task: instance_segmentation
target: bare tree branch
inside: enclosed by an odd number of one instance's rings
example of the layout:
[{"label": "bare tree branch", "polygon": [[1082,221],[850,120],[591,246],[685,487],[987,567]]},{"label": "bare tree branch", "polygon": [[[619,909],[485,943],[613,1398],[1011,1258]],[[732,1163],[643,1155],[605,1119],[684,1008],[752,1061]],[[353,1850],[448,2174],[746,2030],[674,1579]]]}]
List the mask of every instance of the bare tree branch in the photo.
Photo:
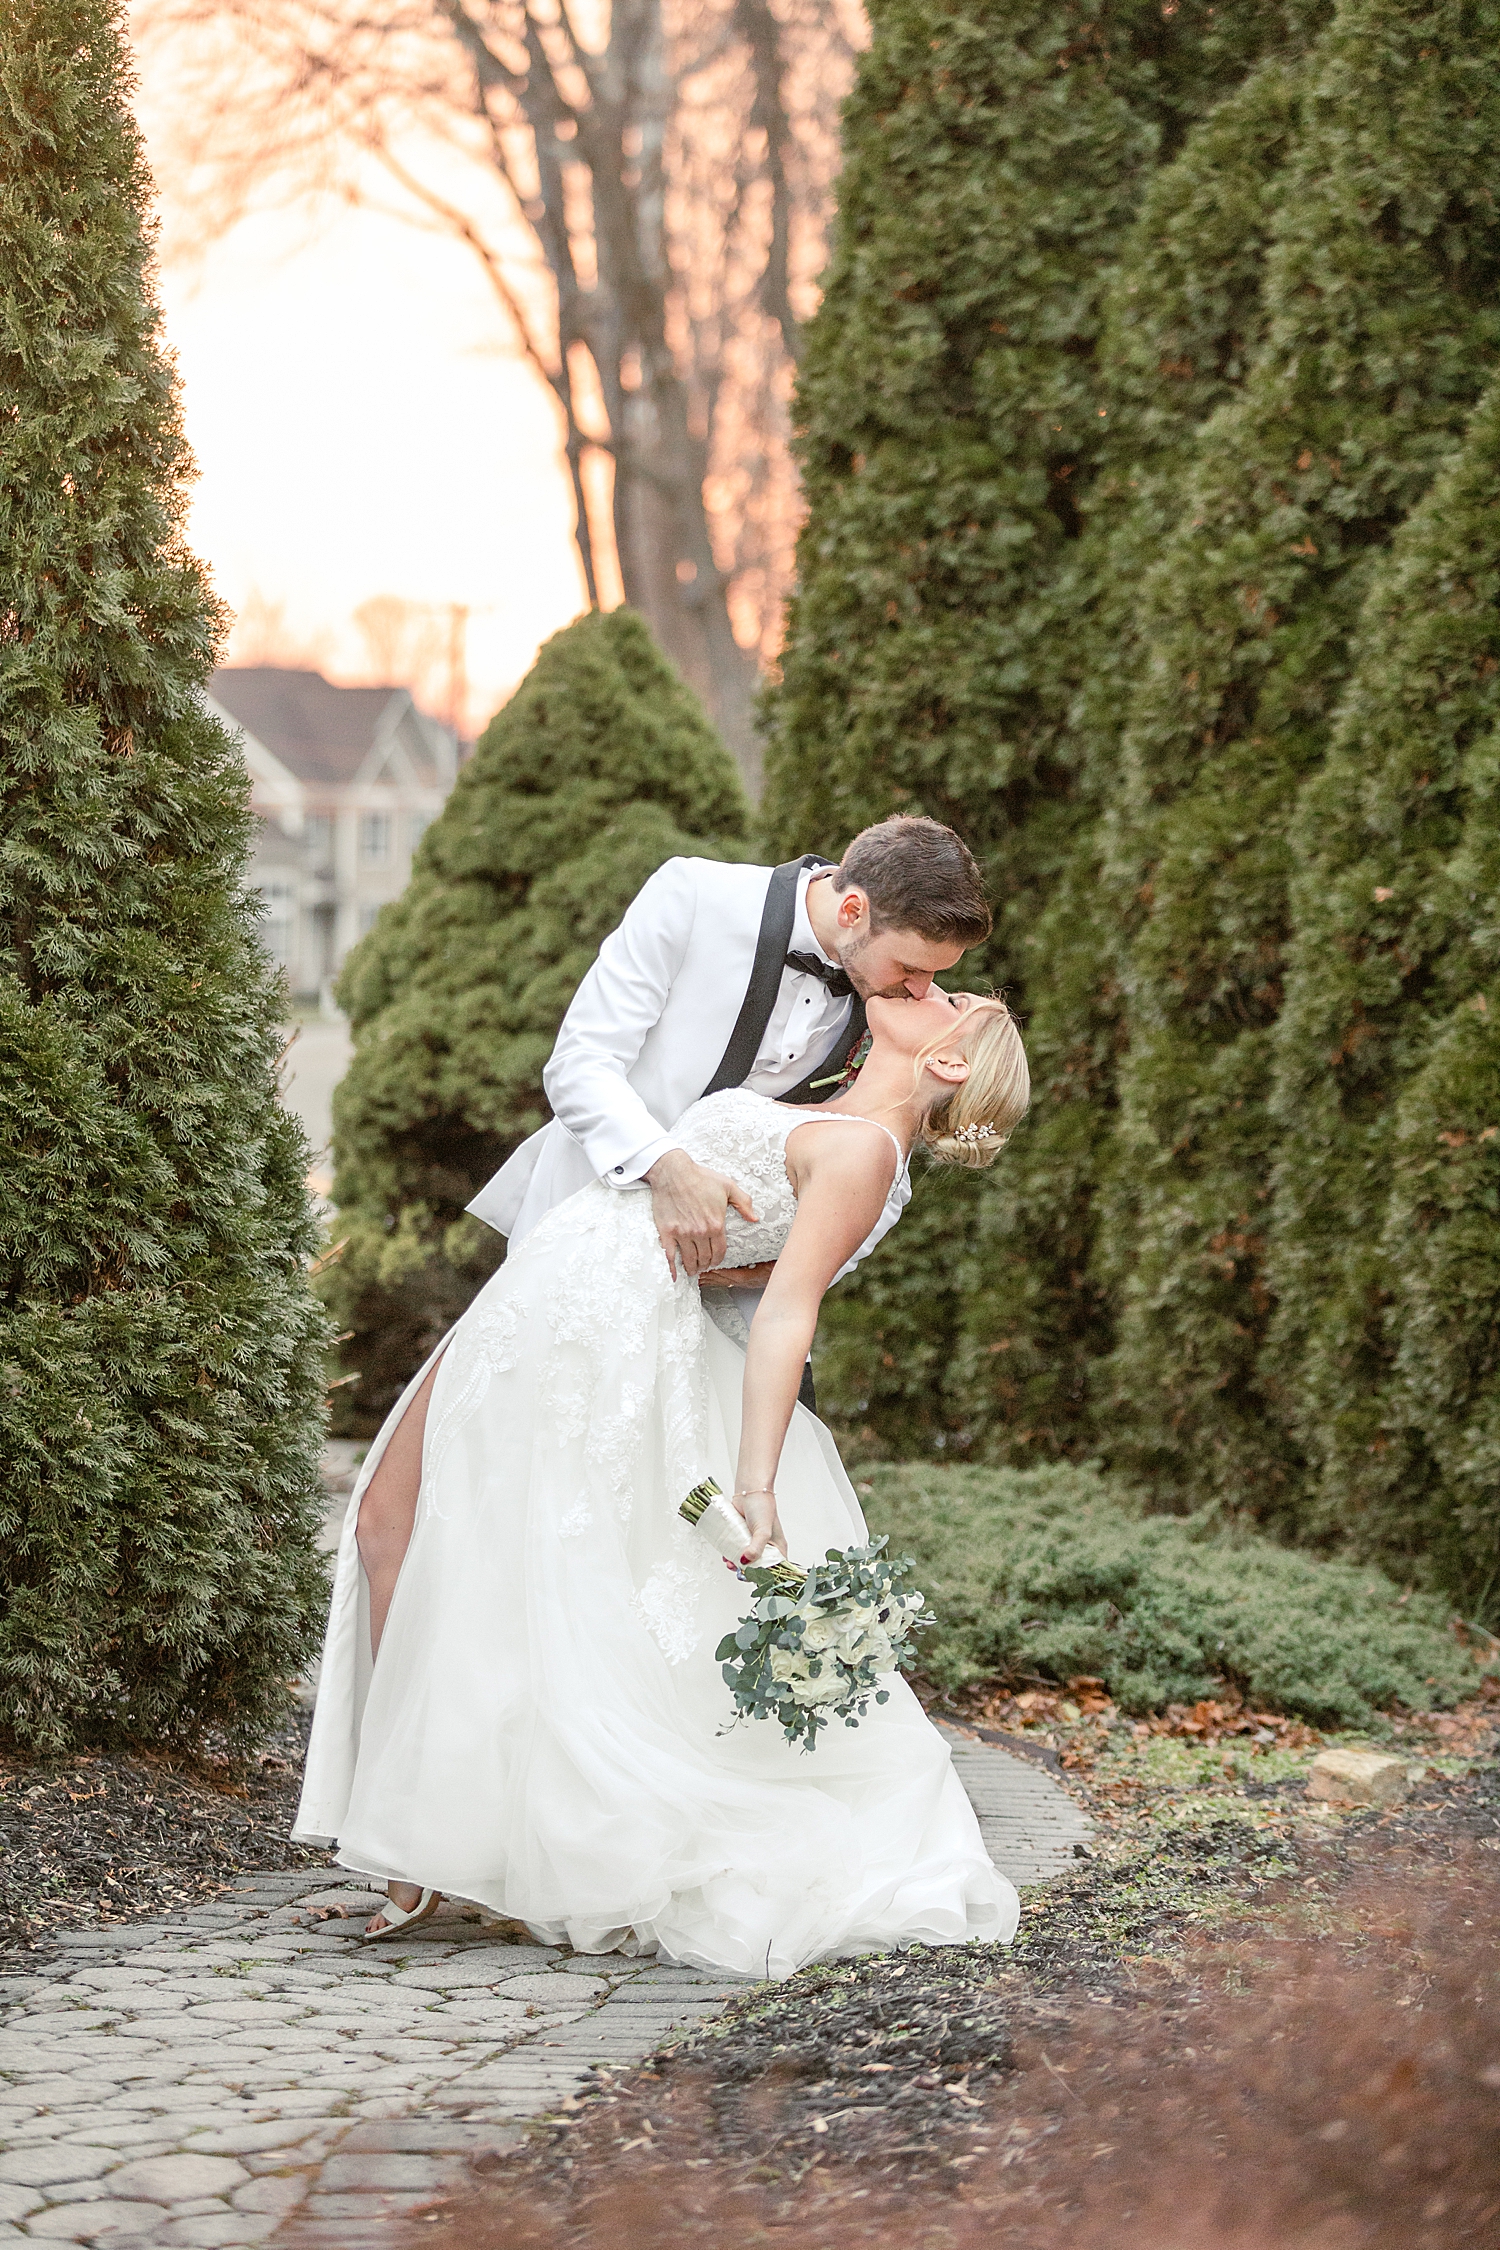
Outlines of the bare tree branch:
[{"label": "bare tree branch", "polygon": [[608,452],[606,440],[590,440],[578,425],[568,358],[552,363],[535,336],[525,309],[507,278],[501,260],[465,213],[443,200],[401,164],[389,148],[379,148],[376,156],[411,196],[441,220],[448,231],[473,252],[506,313],[527,360],[552,391],[561,406],[565,427],[565,447],[575,499],[575,533],[590,608],[600,607],[588,505],[582,477],[582,457],[589,446]]},{"label": "bare tree branch", "polygon": [[765,308],[780,326],[784,344],[795,363],[801,363],[802,329],[792,310],[789,293],[789,255],[791,207],[785,160],[791,133],[783,86],[782,26],[766,0],[734,0],[734,20],[746,44],[755,90],[750,112],[750,129],[765,136],[764,166],[771,193],[772,225],[760,290]]},{"label": "bare tree branch", "polygon": [[222,229],[267,194],[374,202],[376,180],[388,181],[405,215],[462,243],[479,263],[517,348],[554,398],[573,489],[579,554],[591,603],[607,561],[750,767],[756,659],[775,652],[799,509],[787,438],[791,376],[815,293],[837,150],[837,109],[863,29],[858,0],[598,0],[598,18],[578,0],[137,0],[146,39],[176,91],[180,167],[202,230]]}]

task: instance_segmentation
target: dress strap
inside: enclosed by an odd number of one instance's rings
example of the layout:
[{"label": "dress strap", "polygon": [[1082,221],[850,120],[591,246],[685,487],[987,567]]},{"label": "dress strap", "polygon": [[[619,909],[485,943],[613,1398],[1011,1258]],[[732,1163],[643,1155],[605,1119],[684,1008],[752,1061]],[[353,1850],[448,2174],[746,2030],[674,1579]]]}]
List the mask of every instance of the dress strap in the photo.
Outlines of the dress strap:
[{"label": "dress strap", "polygon": [[797,1124],[812,1122],[855,1123],[868,1123],[885,1132],[892,1141],[898,1157],[896,1177],[900,1177],[908,1162],[908,1157],[895,1133],[877,1120],[843,1112],[832,1112],[810,1108],[796,1120]]}]

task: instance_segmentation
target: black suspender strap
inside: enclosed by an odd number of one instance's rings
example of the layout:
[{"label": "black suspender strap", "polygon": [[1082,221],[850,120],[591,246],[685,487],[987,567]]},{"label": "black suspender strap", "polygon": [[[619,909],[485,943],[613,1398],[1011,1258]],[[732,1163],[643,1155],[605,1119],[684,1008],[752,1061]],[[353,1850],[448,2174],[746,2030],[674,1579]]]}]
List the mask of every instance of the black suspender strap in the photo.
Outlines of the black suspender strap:
[{"label": "black suspender strap", "polygon": [[772,872],[763,911],[752,969],[742,1004],[721,1062],[704,1092],[704,1097],[742,1084],[751,1071],[777,998],[795,917],[797,877],[805,870],[832,864],[817,853],[778,866]]}]

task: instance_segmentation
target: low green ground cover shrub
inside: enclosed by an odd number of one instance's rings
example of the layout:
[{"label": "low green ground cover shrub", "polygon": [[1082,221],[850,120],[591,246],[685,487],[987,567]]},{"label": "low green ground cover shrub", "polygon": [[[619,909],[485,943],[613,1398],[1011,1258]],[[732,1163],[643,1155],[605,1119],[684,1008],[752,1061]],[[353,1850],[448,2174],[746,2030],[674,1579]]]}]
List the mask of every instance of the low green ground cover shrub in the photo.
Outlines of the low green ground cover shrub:
[{"label": "low green ground cover shrub", "polygon": [[1260,1534],[1230,1531],[1204,1517],[1149,1517],[1122,1487],[1088,1466],[1054,1465],[1025,1471],[947,1468],[921,1463],[874,1467],[859,1485],[871,1530],[890,1534],[895,1551],[911,1553],[939,1623],[923,1643],[923,1669],[947,1692],[995,1675],[1100,1676],[1122,1709],[1137,1712],[1238,1688],[1249,1701],[1328,1725],[1370,1726],[1385,1709],[1446,1707],[1477,1687],[1480,1667],[1450,1630],[1450,1613],[1438,1599],[1403,1590],[1376,1569],[1286,1550]]}]

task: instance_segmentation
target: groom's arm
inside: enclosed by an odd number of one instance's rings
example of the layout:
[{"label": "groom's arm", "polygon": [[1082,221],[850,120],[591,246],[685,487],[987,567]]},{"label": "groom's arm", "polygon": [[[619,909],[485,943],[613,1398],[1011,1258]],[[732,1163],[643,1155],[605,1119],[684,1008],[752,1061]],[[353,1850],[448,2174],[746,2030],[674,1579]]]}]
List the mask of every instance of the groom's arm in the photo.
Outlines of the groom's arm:
[{"label": "groom's arm", "polygon": [[580,985],[563,1020],[542,1080],[554,1115],[581,1146],[595,1174],[619,1186],[636,1183],[675,1142],[631,1086],[626,1075],[638,1059],[646,1037],[659,1021],[691,939],[696,906],[695,888],[686,862],[672,859],[646,882]]},{"label": "groom's arm", "polygon": [[578,1142],[595,1174],[620,1189],[644,1180],[651,1188],[654,1218],[670,1271],[696,1275],[722,1260],[726,1246],[725,1217],[731,1203],[748,1219],[755,1214],[736,1183],[697,1164],[645,1105],[626,1076],[663,1011],[693,935],[697,892],[687,861],[669,860],[642,888],[617,929],[606,939],[567,1012],[542,1080],[555,1116]]}]

